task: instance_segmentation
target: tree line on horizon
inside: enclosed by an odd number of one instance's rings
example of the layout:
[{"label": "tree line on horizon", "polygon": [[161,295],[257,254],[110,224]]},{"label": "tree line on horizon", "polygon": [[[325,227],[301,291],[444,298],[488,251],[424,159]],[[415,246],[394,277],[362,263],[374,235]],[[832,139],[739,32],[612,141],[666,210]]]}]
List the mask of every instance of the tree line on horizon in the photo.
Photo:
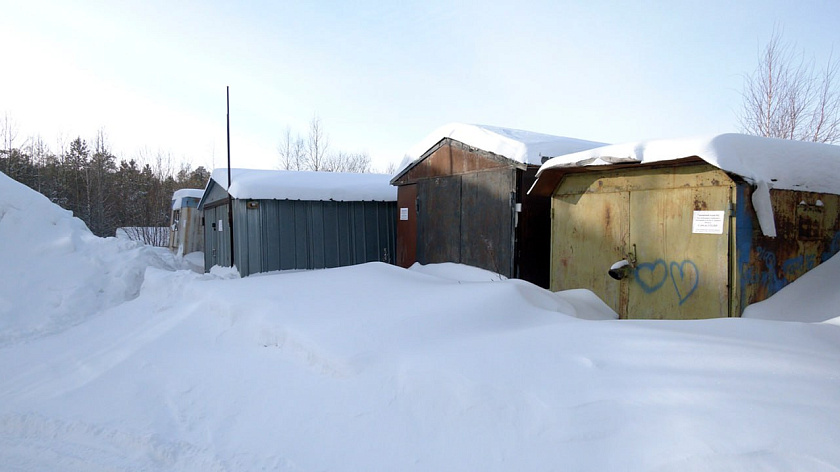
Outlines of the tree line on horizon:
[{"label": "tree line on horizon", "polygon": [[[175,172],[169,155],[162,153],[153,154],[141,152],[139,158],[146,163],[141,163],[134,159],[118,159],[110,150],[103,132],[99,131],[91,144],[79,136],[57,152],[53,152],[41,139],[29,139],[24,147],[16,147],[7,116],[2,122],[3,140],[0,150],[0,170],[9,177],[32,188],[85,222],[93,234],[102,237],[115,236],[117,228],[134,228],[169,227],[171,201],[174,191],[183,188],[204,188],[211,174],[202,166],[192,169],[189,164],[183,164]],[[169,241],[158,240],[150,242],[162,245]]]},{"label": "tree line on horizon", "polygon": [[[95,235],[102,237],[115,236],[118,228],[125,228],[129,237],[154,245],[166,245],[168,241],[163,231],[151,230],[169,227],[170,222],[171,200],[175,190],[186,188],[204,188],[211,177],[211,172],[202,166],[193,169],[189,163],[183,163],[176,169],[169,154],[161,152],[140,151],[137,159],[118,159],[111,150],[103,130],[99,130],[90,142],[78,136],[67,145],[60,141],[58,151],[52,151],[40,137],[27,139],[21,147],[16,145],[16,130],[12,119],[6,114],[0,117],[0,171],[35,190],[82,220]],[[288,127],[278,146],[278,168],[286,170],[302,170],[326,172],[347,172],[364,173],[373,171],[369,155],[362,153],[330,152],[328,138],[319,118],[313,117],[307,137],[293,136]]]}]

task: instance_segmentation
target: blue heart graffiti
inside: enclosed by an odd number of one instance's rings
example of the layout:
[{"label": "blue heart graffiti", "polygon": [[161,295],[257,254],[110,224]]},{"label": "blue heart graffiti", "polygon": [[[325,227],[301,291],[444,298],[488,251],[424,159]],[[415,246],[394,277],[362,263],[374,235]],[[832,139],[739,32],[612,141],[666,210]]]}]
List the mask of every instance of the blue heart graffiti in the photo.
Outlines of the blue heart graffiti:
[{"label": "blue heart graffiti", "polygon": [[[634,276],[637,282],[645,293],[653,293],[662,287],[667,279],[668,275],[668,268],[665,261],[662,259],[657,259],[656,261],[652,262],[638,264],[634,273]],[[656,268],[661,265],[663,269],[661,279],[655,280]]]},{"label": "blue heart graffiti", "polygon": [[[699,272],[696,265],[691,260],[685,260],[681,263],[671,262],[670,267],[671,278],[679,299],[679,305],[682,305],[697,289],[699,282]],[[683,285],[686,277],[685,271],[685,267],[687,264],[692,268],[695,275],[693,283],[688,291],[683,295],[680,290],[680,285]],[[676,274],[677,269],[679,272],[680,283],[677,283]]]},{"label": "blue heart graffiti", "polygon": [[[685,260],[681,262],[672,261],[668,265],[664,259],[658,259],[653,262],[638,263],[634,272],[634,278],[644,292],[650,294],[662,288],[670,275],[674,287],[679,301],[679,305],[685,303],[698,288],[700,276],[699,271],[695,263],[690,260]],[[686,277],[691,282],[691,286],[683,293],[679,287],[686,287]],[[661,276],[659,276],[657,269],[662,266]],[[692,282],[691,276],[692,272],[694,275]]]}]

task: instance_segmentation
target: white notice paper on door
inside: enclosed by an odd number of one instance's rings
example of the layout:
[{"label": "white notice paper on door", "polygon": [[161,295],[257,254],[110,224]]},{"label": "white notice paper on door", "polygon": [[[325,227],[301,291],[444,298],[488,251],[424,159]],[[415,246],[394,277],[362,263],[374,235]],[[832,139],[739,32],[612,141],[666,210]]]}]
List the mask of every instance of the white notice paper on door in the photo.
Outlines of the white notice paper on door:
[{"label": "white notice paper on door", "polygon": [[725,211],[693,211],[692,231],[693,233],[702,234],[723,234],[724,225]]}]

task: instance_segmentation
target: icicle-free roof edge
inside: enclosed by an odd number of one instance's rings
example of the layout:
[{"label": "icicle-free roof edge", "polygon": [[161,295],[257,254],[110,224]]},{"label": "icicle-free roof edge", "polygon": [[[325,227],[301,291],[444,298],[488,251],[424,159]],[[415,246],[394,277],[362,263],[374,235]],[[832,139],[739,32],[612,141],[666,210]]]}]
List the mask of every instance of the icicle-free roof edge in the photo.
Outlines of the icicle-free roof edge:
[{"label": "icicle-free roof edge", "polygon": [[313,201],[396,201],[396,189],[390,185],[390,174],[371,174],[301,171],[241,169],[231,168],[231,188],[228,190],[227,167],[213,170],[211,180],[228,192],[235,199],[246,199],[306,200]]},{"label": "icicle-free roof edge", "polygon": [[182,205],[182,200],[185,198],[194,198],[201,199],[204,193],[204,189],[192,189],[186,188],[177,190],[173,193],[172,202],[172,209],[179,209]]}]

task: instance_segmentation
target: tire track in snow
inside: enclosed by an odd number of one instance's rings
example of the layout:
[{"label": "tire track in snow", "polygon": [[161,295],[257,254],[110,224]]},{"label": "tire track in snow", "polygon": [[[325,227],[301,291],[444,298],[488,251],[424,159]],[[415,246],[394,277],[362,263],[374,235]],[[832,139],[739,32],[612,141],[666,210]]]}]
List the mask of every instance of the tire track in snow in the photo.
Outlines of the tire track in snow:
[{"label": "tire track in snow", "polygon": [[139,434],[122,430],[115,430],[78,421],[64,421],[33,414],[0,416],[0,462],[4,470],[34,470],[99,471],[134,470],[225,471],[232,470],[211,451],[184,441],[169,441],[156,434]]},{"label": "tire track in snow", "polygon": [[262,347],[278,350],[288,359],[304,366],[320,375],[324,375],[336,378],[346,378],[359,372],[341,359],[336,358],[321,350],[315,343],[308,341],[303,337],[284,329],[270,329],[266,328],[259,335],[258,342]]},{"label": "tire track in snow", "polygon": [[[22,347],[45,352],[60,352],[61,345],[72,344],[73,349],[58,357],[49,358],[46,362],[33,366],[18,366],[12,370],[21,373],[6,377],[0,384],[0,398],[11,404],[18,398],[31,402],[32,397],[53,398],[83,387],[131,357],[135,353],[176,327],[198,310],[199,304],[194,303],[189,307],[177,304],[181,297],[173,298],[172,288],[150,297],[142,297],[108,310],[95,319],[67,331]],[[85,344],[73,343],[73,338],[84,339]],[[76,336],[80,331],[85,329],[83,337]],[[176,273],[171,277],[186,278]],[[7,349],[13,350],[19,346],[13,346]],[[33,357],[24,354],[24,359]]]}]

